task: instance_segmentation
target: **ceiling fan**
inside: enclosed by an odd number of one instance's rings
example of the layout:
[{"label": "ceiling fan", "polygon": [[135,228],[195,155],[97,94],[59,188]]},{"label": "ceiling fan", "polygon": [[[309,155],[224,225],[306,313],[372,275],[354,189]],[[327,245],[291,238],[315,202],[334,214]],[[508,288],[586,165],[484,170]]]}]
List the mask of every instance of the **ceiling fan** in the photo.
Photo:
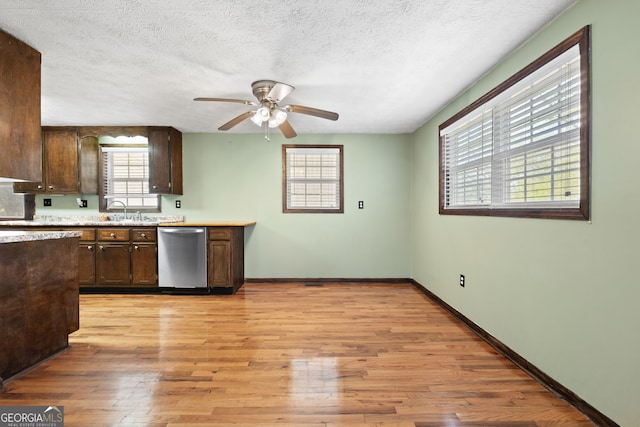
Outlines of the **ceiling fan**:
[{"label": "ceiling fan", "polygon": [[[287,119],[289,113],[300,113],[335,121],[340,117],[337,113],[310,107],[295,105],[286,105],[282,107],[277,105],[295,89],[293,86],[271,80],[258,80],[251,84],[253,93],[257,101],[226,98],[215,98],[199,97],[193,100],[198,101],[210,101],[239,103],[258,107],[257,109],[248,111],[243,113],[220,126],[218,130],[225,131],[230,129],[248,118],[257,125],[265,127],[265,133],[270,128],[278,127],[286,138],[294,138],[297,134]],[[268,139],[268,134],[264,137]]]}]

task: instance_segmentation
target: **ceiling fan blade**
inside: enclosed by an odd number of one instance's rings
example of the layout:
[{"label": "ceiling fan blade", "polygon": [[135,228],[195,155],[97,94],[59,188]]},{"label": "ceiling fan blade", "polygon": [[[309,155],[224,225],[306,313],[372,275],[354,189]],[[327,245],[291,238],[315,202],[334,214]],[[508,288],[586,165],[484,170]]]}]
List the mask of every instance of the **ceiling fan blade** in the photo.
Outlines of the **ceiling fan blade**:
[{"label": "ceiling fan blade", "polygon": [[279,129],[282,131],[283,135],[287,138],[292,138],[297,136],[297,134],[289,122],[285,120],[282,124],[279,125]]},{"label": "ceiling fan blade", "polygon": [[292,86],[284,83],[276,82],[270,90],[266,98],[274,102],[278,103],[291,93],[295,88]]},{"label": "ceiling fan blade", "polygon": [[288,105],[284,107],[287,111],[309,115],[335,121],[338,120],[339,116],[338,113],[333,112],[319,109],[315,108],[296,105]]},{"label": "ceiling fan blade", "polygon": [[244,113],[243,113],[224,124],[218,128],[218,130],[225,131],[230,129],[248,118],[254,114],[254,111],[248,111]]},{"label": "ceiling fan blade", "polygon": [[237,99],[223,98],[215,98],[201,97],[197,97],[199,98],[194,98],[194,101],[207,101],[226,102],[239,103],[247,105],[259,105],[254,101],[250,101]]}]

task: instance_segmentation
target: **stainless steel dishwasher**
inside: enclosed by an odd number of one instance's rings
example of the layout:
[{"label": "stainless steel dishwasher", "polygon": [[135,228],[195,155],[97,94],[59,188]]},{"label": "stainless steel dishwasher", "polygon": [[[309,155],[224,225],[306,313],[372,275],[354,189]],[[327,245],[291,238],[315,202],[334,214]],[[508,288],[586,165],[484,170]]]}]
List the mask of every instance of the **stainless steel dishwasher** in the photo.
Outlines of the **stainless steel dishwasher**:
[{"label": "stainless steel dishwasher", "polygon": [[180,288],[207,288],[207,250],[206,227],[166,227],[158,227],[158,279],[159,287]]}]

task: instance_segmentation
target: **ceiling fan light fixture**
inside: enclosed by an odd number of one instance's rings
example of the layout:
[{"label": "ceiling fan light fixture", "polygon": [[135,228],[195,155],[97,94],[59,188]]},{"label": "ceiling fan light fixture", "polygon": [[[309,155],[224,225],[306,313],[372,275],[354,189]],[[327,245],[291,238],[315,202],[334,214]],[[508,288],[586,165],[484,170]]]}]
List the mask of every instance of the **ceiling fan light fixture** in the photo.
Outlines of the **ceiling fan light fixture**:
[{"label": "ceiling fan light fixture", "polygon": [[269,110],[265,107],[259,107],[255,112],[251,118],[251,122],[252,120],[256,125],[261,126],[263,122],[269,120],[270,114]]},{"label": "ceiling fan light fixture", "polygon": [[283,110],[279,109],[275,109],[271,114],[269,121],[269,127],[273,128],[278,127],[287,120],[287,113]]}]

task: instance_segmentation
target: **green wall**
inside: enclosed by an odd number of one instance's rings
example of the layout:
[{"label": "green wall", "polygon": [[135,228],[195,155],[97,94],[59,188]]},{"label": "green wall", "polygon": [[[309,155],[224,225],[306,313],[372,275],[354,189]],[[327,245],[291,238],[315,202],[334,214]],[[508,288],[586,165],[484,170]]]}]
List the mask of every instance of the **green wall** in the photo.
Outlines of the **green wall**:
[{"label": "green wall", "polygon": [[[187,222],[241,220],[256,220],[257,224],[245,230],[245,277],[251,278],[409,278],[411,273],[410,221],[411,135],[302,135],[290,141],[275,133],[267,143],[262,134],[183,134],[184,196],[162,196],[162,215],[184,215]],[[282,214],[282,143],[306,144],[344,144],[344,214]],[[61,196],[36,196],[37,215],[97,215],[98,196],[87,196],[89,209],[78,209],[75,195]],[[43,197],[52,197],[52,208],[41,207]],[[175,209],[175,200],[181,200],[182,209]],[[360,200],[364,201],[364,210],[356,208]]]},{"label": "green wall", "polygon": [[[640,51],[637,45],[637,20],[640,16],[640,3],[635,0],[598,1],[581,0],[429,121],[413,135],[413,215],[412,232],[413,278],[528,360],[619,424],[625,426],[640,426],[640,370],[637,365],[640,354],[640,340],[638,336],[640,288],[634,267],[640,263],[640,228],[636,222],[640,203],[639,177],[640,142],[635,126],[640,114]],[[442,216],[438,215],[438,125],[586,24],[592,24],[592,222],[575,221]],[[458,274],[466,274],[466,288],[458,286]]]},{"label": "green wall", "polygon": [[[409,237],[410,160],[411,135],[302,135],[290,141],[275,133],[267,143],[261,134],[185,134],[183,143],[185,193],[181,198],[184,207],[179,211],[189,220],[226,220],[245,219],[257,221],[257,226],[247,229],[245,274],[247,278],[408,278],[411,272]],[[284,143],[307,144],[344,144],[345,214],[282,214],[282,147]],[[361,210],[356,207],[359,200],[363,200],[365,208]]]}]

